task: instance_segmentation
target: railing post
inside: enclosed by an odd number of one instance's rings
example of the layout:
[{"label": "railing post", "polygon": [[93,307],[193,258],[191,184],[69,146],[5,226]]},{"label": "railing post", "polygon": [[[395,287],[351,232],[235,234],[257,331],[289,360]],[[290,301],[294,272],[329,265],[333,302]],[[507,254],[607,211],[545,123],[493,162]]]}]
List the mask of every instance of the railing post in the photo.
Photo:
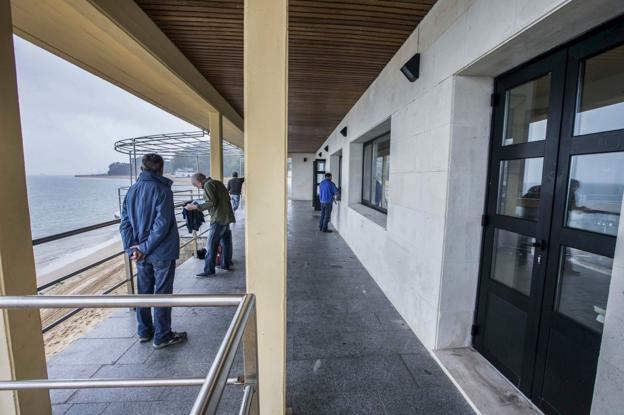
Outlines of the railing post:
[{"label": "railing post", "polygon": [[244,379],[246,384],[251,384],[254,391],[248,413],[251,415],[259,415],[259,393],[258,370],[257,339],[256,310],[255,304],[248,318],[243,337],[244,374]]},{"label": "railing post", "polygon": [[135,294],[135,290],[133,276],[133,268],[132,263],[127,253],[123,253],[126,280],[127,294]]},{"label": "railing post", "polygon": [[193,230],[192,234],[193,244],[192,243],[193,249],[193,257],[197,258],[198,244],[198,235],[197,231]]}]

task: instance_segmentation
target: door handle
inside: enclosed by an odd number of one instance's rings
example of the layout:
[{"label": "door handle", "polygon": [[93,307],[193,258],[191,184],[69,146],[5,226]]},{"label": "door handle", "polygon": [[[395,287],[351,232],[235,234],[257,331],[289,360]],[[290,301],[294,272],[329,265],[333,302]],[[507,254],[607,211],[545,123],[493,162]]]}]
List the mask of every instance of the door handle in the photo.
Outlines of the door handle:
[{"label": "door handle", "polygon": [[545,240],[538,240],[540,241],[533,242],[531,245],[531,246],[540,250],[543,251],[546,249],[547,244]]}]

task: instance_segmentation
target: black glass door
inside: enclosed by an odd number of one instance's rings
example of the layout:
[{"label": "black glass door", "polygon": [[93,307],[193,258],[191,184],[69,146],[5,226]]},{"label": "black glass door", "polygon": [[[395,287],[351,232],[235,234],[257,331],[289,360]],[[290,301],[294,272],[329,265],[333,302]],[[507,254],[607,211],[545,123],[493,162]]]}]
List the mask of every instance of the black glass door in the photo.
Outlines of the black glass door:
[{"label": "black glass door", "polygon": [[313,206],[315,210],[320,210],[319,185],[324,178],[326,171],[325,159],[316,159],[313,163],[313,187],[312,192],[313,202]]},{"label": "black glass door", "polygon": [[562,93],[565,74],[565,53],[560,52],[497,80],[496,84],[493,131],[488,186],[488,203],[486,217],[478,315],[478,334],[475,338],[475,346],[524,392],[529,395],[531,389],[540,310],[540,303],[546,272],[546,242],[549,238],[549,232],[555,184],[557,153],[562,106]]},{"label": "black glass door", "polygon": [[499,101],[494,110],[487,207],[477,315],[477,329],[474,345],[547,414],[589,414],[609,287],[614,250],[624,188],[624,23],[620,20],[541,59],[497,79],[495,88]]},{"label": "black glass door", "polygon": [[607,303],[618,226],[624,189],[624,23],[619,23],[568,47],[566,82],[555,195],[548,260],[536,364],[533,395],[538,403],[546,412],[570,415],[590,413],[597,364]]}]

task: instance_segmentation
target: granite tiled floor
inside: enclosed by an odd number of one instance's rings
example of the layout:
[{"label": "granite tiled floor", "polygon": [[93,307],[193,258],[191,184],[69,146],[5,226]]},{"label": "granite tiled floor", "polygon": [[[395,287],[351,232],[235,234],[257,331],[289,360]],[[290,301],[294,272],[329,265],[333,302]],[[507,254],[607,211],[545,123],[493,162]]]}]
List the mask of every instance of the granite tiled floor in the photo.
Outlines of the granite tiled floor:
[{"label": "granite tiled floor", "polygon": [[[49,376],[53,378],[76,378],[181,377],[201,377],[205,376],[234,313],[234,307],[224,308],[177,308],[173,310],[172,326],[175,331],[188,331],[189,342],[160,350],[154,350],[150,343],[140,344],[135,334],[136,326],[134,314],[126,309],[118,310],[110,317],[48,362]],[[51,391],[54,415],[143,415],[167,415],[188,414],[198,391],[199,387],[95,389]],[[216,277],[206,280],[197,279],[194,275],[202,270],[203,261],[191,259],[178,267],[174,287],[175,293],[237,293],[245,291],[244,252],[244,224],[240,221],[233,228],[235,255],[235,272],[218,272]],[[242,390],[236,386],[227,386],[220,407],[220,414],[236,414],[242,398]],[[232,370],[231,376],[240,374],[242,365],[240,355]],[[243,218],[243,213],[239,212],[238,217]]]},{"label": "granite tiled floor", "polygon": [[[338,234],[319,234],[316,222],[318,218],[306,202],[294,202],[289,205],[287,404],[294,415],[353,414],[379,415],[400,414],[473,414],[472,410],[427,352]],[[173,311],[173,329],[189,331],[188,343],[157,351],[148,344],[139,344],[135,336],[134,314],[124,309],[117,312],[49,362],[49,373],[51,378],[205,376],[234,311],[234,308],[180,308]],[[172,415],[188,413],[197,392],[197,387],[173,388],[65,390],[51,392],[54,414],[127,414]],[[234,230],[235,272],[219,274],[211,280],[198,280],[193,275],[202,268],[202,261],[190,260],[178,268],[175,286],[176,293],[231,293],[244,291],[244,225],[240,221]],[[236,414],[243,392],[235,386],[227,386],[219,413]],[[232,375],[240,373],[240,357],[235,364]]]},{"label": "granite tiled floor", "polygon": [[474,413],[462,396],[406,324],[338,233],[326,234],[318,232],[318,214],[314,214],[307,202],[292,202],[289,209],[288,302],[287,404],[291,407],[294,415],[355,414],[378,415],[420,414],[433,415],[440,414],[457,415]]}]

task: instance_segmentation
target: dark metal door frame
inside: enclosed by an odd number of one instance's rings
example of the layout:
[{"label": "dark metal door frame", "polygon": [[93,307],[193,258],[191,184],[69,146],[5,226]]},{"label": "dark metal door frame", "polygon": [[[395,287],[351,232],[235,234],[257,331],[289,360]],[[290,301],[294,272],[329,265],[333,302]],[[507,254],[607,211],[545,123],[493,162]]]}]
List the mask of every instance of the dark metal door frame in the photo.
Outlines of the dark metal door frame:
[{"label": "dark metal door frame", "polygon": [[[592,390],[601,338],[599,334],[555,310],[562,245],[613,258],[616,237],[567,227],[564,223],[567,199],[571,157],[575,155],[617,152],[624,152],[624,129],[573,137],[573,130],[579,84],[578,80],[582,61],[624,43],[624,19],[620,17],[582,37],[563,46],[554,51],[496,79],[495,89],[486,203],[477,305],[473,335],[473,345],[523,392],[547,413],[561,413],[544,398],[549,344],[553,330],[559,329],[572,339],[581,354],[595,356],[595,362],[590,357],[581,369],[587,373],[588,385]],[[504,91],[545,74],[551,70],[551,88],[547,132],[545,141],[501,146],[505,114]],[[539,216],[536,222],[496,214],[500,160],[527,158],[544,156]],[[483,342],[487,329],[484,323],[487,315],[486,300],[490,292],[494,292],[515,306],[527,310],[528,314],[521,374],[514,373],[489,352]],[[542,244],[541,263],[537,263],[537,251],[535,256],[530,297],[526,296],[490,278],[495,227],[535,237]],[[565,397],[573,403],[563,411],[568,413],[588,413],[592,396]]]},{"label": "dark metal door frame", "polygon": [[[531,280],[531,295],[527,296],[489,277],[491,273],[495,229],[505,230],[535,238],[536,241],[547,241],[549,237],[548,232],[552,207],[556,161],[556,152],[561,114],[561,95],[565,73],[565,53],[559,52],[543,60],[524,67],[496,81],[494,98],[492,138],[488,182],[488,195],[481,267],[481,272],[477,314],[478,335],[474,340],[475,347],[492,362],[524,393],[530,395],[534,362],[533,356],[538,333],[538,320],[541,304],[534,299],[541,297],[545,276],[545,252],[537,246],[533,264],[533,274]],[[518,144],[502,145],[505,104],[505,91],[551,73],[548,118],[548,122],[545,140]],[[500,173],[500,162],[504,160],[516,160],[539,157],[543,159],[539,214],[535,221],[497,214],[497,203]],[[483,341],[487,328],[485,324],[487,296],[491,291],[527,314],[527,325],[523,349],[523,361],[520,373],[516,373],[497,359],[485,346]]]},{"label": "dark metal door frame", "polygon": [[[620,45],[624,44],[624,20],[598,32],[568,47],[566,83],[564,94],[563,115],[559,147],[558,171],[554,205],[554,213],[551,228],[551,237],[548,249],[551,253],[547,263],[547,273],[554,276],[559,274],[561,265],[561,251],[564,246],[578,249],[591,253],[613,258],[615,251],[616,237],[568,227],[564,223],[566,219],[565,213],[569,190],[570,168],[571,157],[576,155],[618,152],[624,151],[624,130],[618,130],[575,136],[573,131],[576,111],[581,63],[585,60]],[[532,393],[541,407],[552,413],[557,412],[543,396],[549,341],[552,331],[557,329],[574,339],[577,345],[581,345],[592,354],[595,359],[585,364],[588,378],[595,379],[597,360],[600,348],[602,334],[590,330],[577,321],[555,311],[555,305],[558,288],[558,278],[547,278],[544,291],[539,339],[536,355],[535,381]],[[591,397],[584,402],[578,403],[573,410],[579,413],[589,413],[590,407],[578,408],[578,405],[591,403]],[[579,365],[584,363],[577,360],[574,364]]]},{"label": "dark metal door frame", "polygon": [[[321,174],[323,175],[327,172],[325,171],[326,165],[326,159],[315,159],[313,163],[313,178],[312,195],[313,205],[314,209],[318,211],[321,207],[320,204],[320,200],[318,192],[318,186],[320,182],[318,179],[318,175]],[[322,163],[322,169],[318,168],[320,163]]]}]

